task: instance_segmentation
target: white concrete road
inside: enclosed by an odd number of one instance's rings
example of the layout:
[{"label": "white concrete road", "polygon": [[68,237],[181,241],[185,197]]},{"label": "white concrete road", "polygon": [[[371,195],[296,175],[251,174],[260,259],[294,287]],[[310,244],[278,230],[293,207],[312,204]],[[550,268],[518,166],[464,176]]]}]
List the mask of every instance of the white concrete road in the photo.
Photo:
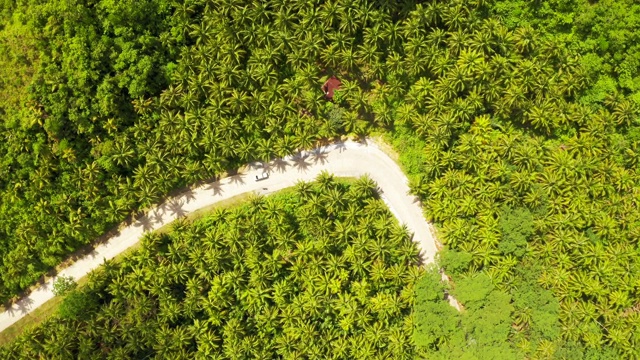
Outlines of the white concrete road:
[{"label": "white concrete road", "polygon": [[[250,165],[237,175],[225,178],[218,182],[206,184],[170,199],[150,211],[146,215],[130,225],[120,229],[119,233],[96,247],[94,251],[60,272],[58,276],[70,276],[77,280],[100,266],[105,259],[109,260],[138,242],[145,232],[155,230],[186,214],[247,192],[254,192],[265,194],[295,185],[299,181],[313,181],[323,170],[344,177],[359,177],[366,174],[374,180],[383,191],[383,198],[394,215],[414,233],[413,239],[417,244],[426,263],[433,262],[437,251],[436,240],[432,232],[432,227],[425,219],[420,206],[415,197],[409,194],[408,180],[398,165],[373,142],[369,139],[366,145],[350,141],[334,144],[316,149],[296,157],[290,157],[269,163],[267,169],[270,177],[256,182],[256,176],[260,176],[265,169]],[[54,279],[50,280],[33,291],[0,315],[0,331],[5,329],[53,297],[52,286]],[[456,301],[449,299],[453,306],[460,309]]]}]

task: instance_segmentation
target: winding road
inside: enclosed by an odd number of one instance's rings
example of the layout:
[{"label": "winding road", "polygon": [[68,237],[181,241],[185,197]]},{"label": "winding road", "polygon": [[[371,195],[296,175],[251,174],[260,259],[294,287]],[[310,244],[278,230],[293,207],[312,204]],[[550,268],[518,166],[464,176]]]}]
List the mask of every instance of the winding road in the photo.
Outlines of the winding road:
[{"label": "winding road", "polygon": [[[419,203],[409,192],[408,180],[398,165],[371,140],[367,140],[366,144],[348,141],[321,147],[298,155],[272,161],[264,167],[257,164],[250,164],[236,175],[225,178],[218,182],[203,185],[172,198],[151,210],[144,216],[122,229],[115,235],[96,247],[92,253],[81,258],[60,272],[57,276],[70,276],[77,280],[102,265],[105,259],[109,260],[137,243],[145,232],[156,230],[184,215],[247,192],[266,194],[293,186],[299,181],[313,181],[323,170],[341,177],[358,177],[367,175],[374,180],[382,191],[382,197],[392,213],[414,233],[413,240],[417,243],[425,263],[433,263],[437,251],[436,240],[432,232],[432,226],[425,219]],[[5,329],[55,296],[52,291],[53,278],[46,282],[0,315],[0,331]],[[262,175],[265,170],[270,176],[257,182],[255,177]],[[448,301],[460,311],[460,306],[451,296]]]}]

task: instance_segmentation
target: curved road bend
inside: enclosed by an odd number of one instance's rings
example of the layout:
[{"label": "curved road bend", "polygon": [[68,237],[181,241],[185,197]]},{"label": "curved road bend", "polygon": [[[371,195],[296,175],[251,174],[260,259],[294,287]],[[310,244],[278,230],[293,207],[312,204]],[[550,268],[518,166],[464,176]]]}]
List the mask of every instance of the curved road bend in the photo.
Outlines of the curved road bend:
[{"label": "curved road bend", "polygon": [[[261,176],[265,169],[251,165],[238,175],[227,177],[218,182],[206,184],[177,196],[152,209],[144,216],[129,226],[120,229],[119,233],[104,243],[97,246],[94,251],[61,271],[58,276],[70,276],[77,280],[100,266],[105,259],[109,260],[137,243],[145,232],[158,229],[179,217],[229,198],[248,192],[264,194],[293,186],[299,181],[313,181],[323,170],[344,177],[358,177],[368,174],[383,191],[383,199],[394,215],[414,233],[413,239],[417,244],[426,263],[432,263],[437,252],[436,241],[432,233],[432,226],[425,220],[419,203],[415,201],[415,197],[409,194],[408,180],[398,165],[372,141],[368,140],[368,144],[362,144],[350,141],[324,146],[308,152],[303,152],[301,156],[292,156],[269,163],[267,170],[270,177],[256,182],[256,176]],[[52,291],[53,278],[16,303],[11,308],[0,314],[0,331],[5,329],[55,296]],[[460,306],[451,296],[448,301],[460,311]]]}]

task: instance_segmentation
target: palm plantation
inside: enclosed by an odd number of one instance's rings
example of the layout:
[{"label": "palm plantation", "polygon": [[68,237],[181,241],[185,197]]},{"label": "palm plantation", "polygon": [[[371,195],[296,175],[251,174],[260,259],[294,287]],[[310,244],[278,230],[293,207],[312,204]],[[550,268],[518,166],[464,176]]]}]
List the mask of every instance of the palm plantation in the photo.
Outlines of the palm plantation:
[{"label": "palm plantation", "polygon": [[[183,358],[292,358],[307,357],[354,358],[411,358],[413,354],[411,308],[415,283],[420,274],[417,267],[418,253],[406,230],[398,225],[377,195],[376,184],[365,177],[349,184],[338,182],[327,173],[314,184],[300,183],[295,190],[267,198],[255,197],[242,207],[221,210],[193,223],[177,222],[169,234],[152,233],[146,236],[140,249],[120,262],[92,274],[88,286],[66,295],[59,317],[26,334],[11,346],[0,351],[3,358],[47,357],[116,358],[172,357]],[[76,297],[85,300],[66,307]]]},{"label": "palm plantation", "polygon": [[[440,263],[452,278],[457,298],[474,282],[485,285],[487,297],[469,298],[468,316],[461,319],[468,334],[492,306],[506,309],[507,319],[493,319],[514,357],[579,359],[595,355],[638,358],[638,283],[640,216],[637,207],[640,130],[638,89],[634,81],[633,45],[618,38],[633,34],[635,7],[619,11],[622,1],[602,10],[626,13],[630,20],[611,22],[616,31],[603,32],[598,39],[562,35],[565,18],[575,18],[576,32],[590,22],[604,26],[595,5],[572,0],[549,13],[547,2],[481,1],[220,1],[203,0],[124,2],[43,0],[33,4],[23,1],[2,4],[1,61],[14,71],[15,82],[0,82],[1,149],[0,184],[3,202],[0,211],[0,299],[10,300],[76,249],[83,247],[134,212],[149,207],[173,189],[220,175],[247,162],[287,155],[344,134],[357,136],[382,132],[399,153],[414,192],[423,202],[427,218],[436,224],[445,249]],[[418,352],[432,358],[465,350],[457,332],[432,332],[417,324]],[[444,316],[425,279],[416,297],[429,304],[415,309],[417,322]],[[332,103],[325,101],[320,86],[333,74],[343,82]],[[370,346],[344,357],[366,357],[375,352],[376,336]],[[348,270],[360,274],[374,264],[354,260]],[[372,244],[366,250],[383,258],[393,250]],[[570,8],[579,8],[592,17],[562,15]],[[282,346],[294,352],[296,339],[284,337]],[[251,306],[259,308],[261,294],[251,294]],[[528,226],[520,229],[509,225],[515,217]],[[526,299],[533,293],[542,294],[536,304]],[[313,204],[325,201],[321,196],[309,198]],[[181,330],[166,337],[183,339]],[[145,275],[133,279],[146,286]],[[229,334],[240,331],[232,324]]]}]

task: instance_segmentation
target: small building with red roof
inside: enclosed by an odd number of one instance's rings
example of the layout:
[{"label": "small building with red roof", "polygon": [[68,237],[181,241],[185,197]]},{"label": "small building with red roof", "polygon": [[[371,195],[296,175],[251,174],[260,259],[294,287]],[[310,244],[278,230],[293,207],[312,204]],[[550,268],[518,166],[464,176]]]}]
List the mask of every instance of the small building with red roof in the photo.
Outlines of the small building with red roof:
[{"label": "small building with red roof", "polygon": [[332,100],[332,99],[334,95],[334,91],[339,89],[341,84],[340,80],[334,76],[331,76],[324,84],[322,87],[322,91],[324,92],[325,96],[328,100]]}]

